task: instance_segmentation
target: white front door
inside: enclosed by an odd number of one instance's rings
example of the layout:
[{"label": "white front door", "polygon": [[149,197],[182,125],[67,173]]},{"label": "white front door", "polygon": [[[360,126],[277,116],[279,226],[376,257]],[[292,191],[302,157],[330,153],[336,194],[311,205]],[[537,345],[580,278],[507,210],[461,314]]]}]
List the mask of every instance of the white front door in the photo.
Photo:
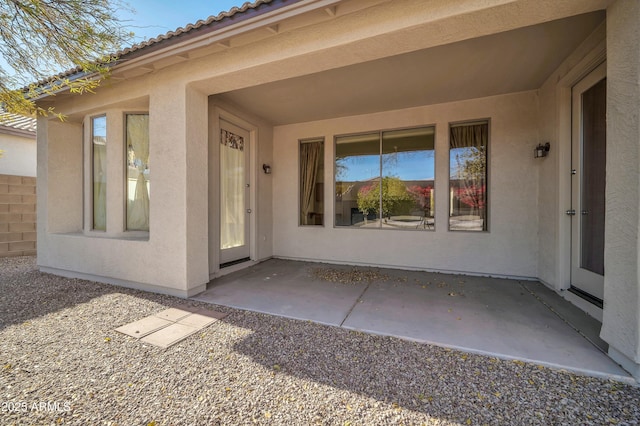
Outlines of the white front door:
[{"label": "white front door", "polygon": [[250,199],[250,164],[249,157],[250,139],[248,131],[225,120],[220,120],[220,174],[219,178],[220,186],[220,267],[250,259],[250,216],[251,212]]},{"label": "white front door", "polygon": [[605,182],[606,146],[606,64],[602,64],[573,87],[572,124],[572,207],[567,213],[572,217],[571,287],[570,291],[602,308],[604,293]]}]

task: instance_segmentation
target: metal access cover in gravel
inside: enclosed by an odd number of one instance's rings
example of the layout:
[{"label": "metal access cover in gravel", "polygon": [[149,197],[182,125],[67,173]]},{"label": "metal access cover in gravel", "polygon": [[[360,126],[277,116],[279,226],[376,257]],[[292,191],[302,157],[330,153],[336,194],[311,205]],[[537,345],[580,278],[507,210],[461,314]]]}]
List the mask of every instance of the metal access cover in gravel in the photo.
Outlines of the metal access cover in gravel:
[{"label": "metal access cover in gravel", "polygon": [[[640,425],[640,389],[635,386],[553,370],[533,364],[475,355],[390,337],[371,335],[329,326],[221,307],[85,281],[58,277],[37,272],[34,257],[0,259],[0,425],[233,425],[256,424],[295,425],[378,425],[382,424],[431,425]],[[165,350],[114,331],[118,327],[182,303],[195,309],[210,308],[229,315]]]}]

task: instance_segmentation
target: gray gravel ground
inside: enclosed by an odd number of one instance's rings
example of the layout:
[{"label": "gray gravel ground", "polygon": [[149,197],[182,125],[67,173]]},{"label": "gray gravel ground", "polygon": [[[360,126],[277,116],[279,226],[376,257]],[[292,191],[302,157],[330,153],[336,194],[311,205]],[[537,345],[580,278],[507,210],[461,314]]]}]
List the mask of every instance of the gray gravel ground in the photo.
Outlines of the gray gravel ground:
[{"label": "gray gravel ground", "polygon": [[[38,272],[33,257],[0,259],[0,425],[107,425],[326,424],[351,425],[398,424],[456,425],[479,424],[564,424],[569,425],[640,424],[640,388],[609,381],[575,375],[521,362],[505,361],[387,337],[375,336],[317,324],[219,307],[79,280],[62,278]],[[118,327],[170,307],[185,303],[230,313],[222,320],[164,351],[113,331]]]}]

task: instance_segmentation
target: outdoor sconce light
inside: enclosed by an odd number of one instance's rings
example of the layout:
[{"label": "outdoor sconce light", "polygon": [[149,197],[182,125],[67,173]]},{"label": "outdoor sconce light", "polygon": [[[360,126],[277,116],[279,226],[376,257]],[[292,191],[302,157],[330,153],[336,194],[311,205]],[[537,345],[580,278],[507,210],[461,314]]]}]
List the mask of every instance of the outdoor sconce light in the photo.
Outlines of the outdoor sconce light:
[{"label": "outdoor sconce light", "polygon": [[544,144],[544,145],[540,143],[534,150],[534,158],[540,158],[545,157],[547,156],[550,149],[550,143],[548,142]]},{"label": "outdoor sconce light", "polygon": [[264,163],[262,167],[265,174],[271,174],[271,167],[269,165],[265,164]]}]

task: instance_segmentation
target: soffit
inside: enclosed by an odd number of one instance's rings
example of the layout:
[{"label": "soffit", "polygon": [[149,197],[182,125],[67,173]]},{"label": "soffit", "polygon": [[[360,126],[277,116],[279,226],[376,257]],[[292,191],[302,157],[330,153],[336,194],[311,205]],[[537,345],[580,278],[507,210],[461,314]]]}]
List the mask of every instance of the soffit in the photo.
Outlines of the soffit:
[{"label": "soffit", "polygon": [[528,27],[472,39],[321,72],[255,86],[224,93],[221,97],[276,125],[310,121],[461,100],[538,89],[563,60],[605,20],[605,11],[598,11]]}]

